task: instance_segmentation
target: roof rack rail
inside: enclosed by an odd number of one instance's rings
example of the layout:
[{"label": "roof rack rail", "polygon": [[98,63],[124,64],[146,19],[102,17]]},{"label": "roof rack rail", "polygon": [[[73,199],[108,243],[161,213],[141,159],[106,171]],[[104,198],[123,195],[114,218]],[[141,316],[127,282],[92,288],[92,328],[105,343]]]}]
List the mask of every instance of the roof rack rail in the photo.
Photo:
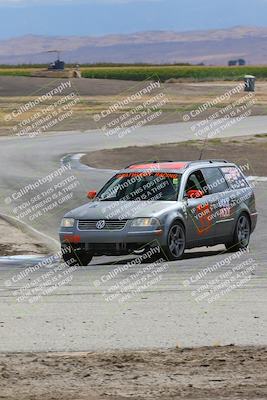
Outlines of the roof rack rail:
[{"label": "roof rack rail", "polygon": [[193,164],[198,163],[215,163],[217,162],[228,163],[228,161],[223,159],[211,159],[207,160],[200,160],[190,161],[187,166],[187,168]]},{"label": "roof rack rail", "polygon": [[141,161],[132,163],[126,167],[124,168],[126,169],[131,168],[129,167],[134,166],[140,164],[154,164],[168,162],[175,162],[172,160],[148,160],[144,161]]},{"label": "roof rack rail", "polygon": [[211,163],[216,162],[220,162],[226,163],[230,162],[224,159],[212,159],[208,161]]}]

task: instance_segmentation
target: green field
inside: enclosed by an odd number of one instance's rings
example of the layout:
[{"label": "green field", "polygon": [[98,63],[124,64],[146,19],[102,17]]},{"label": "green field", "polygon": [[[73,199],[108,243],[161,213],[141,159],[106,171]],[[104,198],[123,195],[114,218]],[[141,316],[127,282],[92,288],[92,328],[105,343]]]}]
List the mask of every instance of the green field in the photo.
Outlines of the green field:
[{"label": "green field", "polygon": [[31,73],[37,68],[33,69],[35,68],[23,67],[24,68],[18,67],[0,67],[0,76],[31,76]]},{"label": "green field", "polygon": [[88,78],[133,80],[140,81],[148,79],[152,79],[156,80],[158,79],[163,82],[172,79],[188,79],[200,81],[209,80],[239,80],[243,78],[245,74],[250,74],[254,75],[258,78],[263,79],[267,79],[267,67],[262,66],[252,67],[216,67],[194,66],[126,66],[128,67],[123,66],[119,67],[112,67],[82,68],[82,76]]},{"label": "green field", "polygon": [[[202,81],[219,80],[241,80],[245,74],[250,74],[254,75],[259,79],[267,79],[267,66],[232,67],[218,67],[196,66],[155,66],[139,65],[125,66],[127,65],[116,66],[112,65],[108,66],[81,66],[81,70],[83,78],[113,79],[141,81],[149,79],[155,80],[166,81],[170,79]],[[22,66],[14,67],[0,66],[0,75],[9,76],[30,76],[34,71],[41,70],[45,70],[44,66],[38,66]]]}]

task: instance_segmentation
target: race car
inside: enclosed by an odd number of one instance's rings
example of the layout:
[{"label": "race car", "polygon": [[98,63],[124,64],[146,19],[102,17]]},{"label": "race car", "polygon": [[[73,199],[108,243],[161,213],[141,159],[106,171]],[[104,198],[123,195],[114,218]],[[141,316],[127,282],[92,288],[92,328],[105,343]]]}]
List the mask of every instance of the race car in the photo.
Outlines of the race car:
[{"label": "race car", "polygon": [[99,192],[93,191],[88,192],[89,202],[67,213],[62,220],[59,233],[64,261],[74,260],[80,265],[88,265],[94,256],[138,254],[148,248],[158,247],[163,258],[172,261],[182,259],[186,249],[203,246],[225,245],[227,250],[234,251],[248,248],[251,234],[256,227],[257,217],[254,191],[238,166],[225,160],[200,160],[184,162],[174,161],[154,161],[135,163],[116,173]]}]

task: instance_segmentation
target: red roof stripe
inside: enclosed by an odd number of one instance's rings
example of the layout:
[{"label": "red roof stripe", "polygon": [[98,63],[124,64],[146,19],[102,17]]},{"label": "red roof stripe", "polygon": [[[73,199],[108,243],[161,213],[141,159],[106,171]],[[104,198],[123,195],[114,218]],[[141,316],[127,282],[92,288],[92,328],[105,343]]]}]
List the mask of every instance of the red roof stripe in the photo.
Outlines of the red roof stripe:
[{"label": "red roof stripe", "polygon": [[163,163],[157,163],[139,164],[130,166],[129,169],[150,169],[154,170],[167,169],[182,169],[184,168],[189,164],[185,162],[165,162]]}]

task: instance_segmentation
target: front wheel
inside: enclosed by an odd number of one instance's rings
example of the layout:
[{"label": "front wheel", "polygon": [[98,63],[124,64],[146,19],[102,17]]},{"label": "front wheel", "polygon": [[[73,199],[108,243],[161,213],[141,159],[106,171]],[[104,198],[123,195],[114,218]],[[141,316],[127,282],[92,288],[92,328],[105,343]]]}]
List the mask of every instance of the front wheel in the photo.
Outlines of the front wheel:
[{"label": "front wheel", "polygon": [[90,253],[80,249],[76,249],[71,247],[71,245],[63,245],[61,246],[62,252],[62,257],[65,263],[69,266],[79,265],[80,266],[84,266],[88,265],[91,261],[93,257],[94,256]]},{"label": "front wheel", "polygon": [[179,221],[174,221],[176,222],[173,222],[169,230],[167,240],[167,245],[163,249],[167,260],[173,261],[182,259],[183,257],[186,244],[186,239],[185,230],[183,226]]},{"label": "front wheel", "polygon": [[225,244],[226,249],[229,251],[237,251],[242,249],[246,249],[249,245],[251,232],[250,223],[248,216],[244,213],[239,216],[239,217],[236,225],[234,234],[233,239],[231,242]]}]

